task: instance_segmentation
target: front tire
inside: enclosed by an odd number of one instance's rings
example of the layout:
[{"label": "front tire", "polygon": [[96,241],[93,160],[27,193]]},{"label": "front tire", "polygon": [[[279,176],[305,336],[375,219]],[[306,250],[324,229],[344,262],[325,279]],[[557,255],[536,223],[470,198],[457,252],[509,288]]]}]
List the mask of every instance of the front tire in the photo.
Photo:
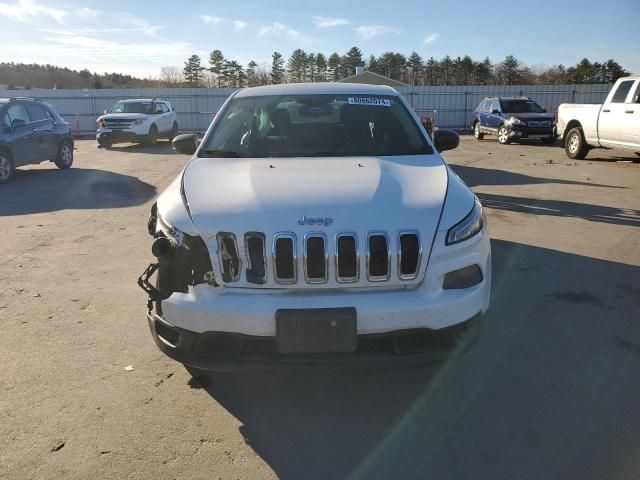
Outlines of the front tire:
[{"label": "front tire", "polygon": [[572,128],[567,135],[565,143],[565,152],[568,157],[574,159],[584,159],[589,151],[582,129],[580,127]]},{"label": "front tire", "polygon": [[0,150],[0,184],[3,184],[9,182],[15,174],[15,167],[12,160],[11,156],[6,152]]},{"label": "front tire", "polygon": [[61,169],[67,169],[71,167],[73,163],[73,148],[72,144],[68,140],[64,140],[60,145],[58,150],[58,154],[55,162],[56,166]]},{"label": "front tire", "polygon": [[475,139],[479,141],[483,140],[484,136],[484,133],[481,133],[480,128],[480,122],[475,122],[474,125],[474,135]]},{"label": "front tire", "polygon": [[499,127],[497,135],[498,135],[498,142],[503,145],[507,145],[507,144],[511,143],[511,138],[509,137],[509,133],[507,128],[505,128],[507,127],[503,125]]},{"label": "front tire", "polygon": [[157,144],[158,136],[158,131],[156,126],[153,124],[150,128],[149,133],[147,139],[147,145],[150,146],[154,146]]}]

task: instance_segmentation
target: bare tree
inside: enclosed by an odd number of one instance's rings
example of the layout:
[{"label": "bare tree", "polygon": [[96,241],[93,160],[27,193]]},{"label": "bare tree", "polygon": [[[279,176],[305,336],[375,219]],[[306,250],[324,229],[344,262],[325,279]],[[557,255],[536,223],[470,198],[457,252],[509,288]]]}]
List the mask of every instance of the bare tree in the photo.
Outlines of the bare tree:
[{"label": "bare tree", "polygon": [[170,87],[177,87],[181,85],[184,80],[184,78],[181,70],[176,67],[172,66],[163,66],[160,71],[160,80],[165,86]]}]

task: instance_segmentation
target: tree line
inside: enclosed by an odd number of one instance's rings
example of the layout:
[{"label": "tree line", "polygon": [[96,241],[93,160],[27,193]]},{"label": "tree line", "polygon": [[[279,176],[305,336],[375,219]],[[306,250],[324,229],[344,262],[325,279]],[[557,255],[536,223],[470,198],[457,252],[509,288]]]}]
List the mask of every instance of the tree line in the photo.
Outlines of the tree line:
[{"label": "tree line", "polygon": [[206,61],[193,54],[185,63],[184,68],[169,66],[162,67],[159,78],[138,78],[127,74],[113,73],[97,74],[86,69],[76,70],[47,64],[0,62],[0,83],[12,88],[85,88],[190,87],[241,87],[294,82],[320,82],[341,80],[354,74],[357,65],[365,65],[368,70],[412,85],[534,84],[609,83],[629,74],[622,66],[612,59],[602,62],[593,62],[585,58],[573,66],[558,65],[542,67],[529,67],[511,55],[500,62],[494,63],[488,58],[477,61],[468,56],[453,58],[446,56],[441,59],[429,58],[424,60],[416,51],[407,56],[396,52],[387,52],[377,57],[373,55],[366,58],[358,47],[353,47],[342,55],[334,52],[328,56],[322,53],[309,53],[301,49],[294,50],[286,60],[280,52],[274,52],[270,63],[260,65],[253,61],[244,66],[234,60],[226,58],[220,50],[213,50]]},{"label": "tree line", "polygon": [[524,64],[511,54],[498,63],[493,63],[488,57],[477,61],[468,56],[454,58],[447,56],[441,59],[430,58],[424,59],[416,51],[407,56],[396,52],[387,52],[377,57],[372,55],[365,59],[359,47],[352,47],[343,55],[334,52],[328,56],[322,53],[308,53],[301,49],[294,50],[286,61],[280,52],[273,52],[271,65],[259,65],[254,60],[244,67],[236,61],[227,59],[220,50],[213,50],[205,63],[198,55],[191,55],[181,72],[177,67],[163,67],[159,78],[166,86],[213,87],[240,87],[293,82],[319,82],[340,80],[355,74],[356,66],[363,65],[368,70],[411,85],[557,84],[611,83],[630,74],[612,58],[602,63],[585,58],[573,66],[560,65],[531,67]]},{"label": "tree line", "polygon": [[10,62],[0,62],[0,84],[6,85],[9,89],[22,88],[45,88],[49,89],[76,88],[124,88],[147,87],[156,87],[160,86],[159,80],[149,79],[141,79],[127,74],[113,73],[98,74],[91,72],[87,69],[77,70],[46,64],[30,64]]}]

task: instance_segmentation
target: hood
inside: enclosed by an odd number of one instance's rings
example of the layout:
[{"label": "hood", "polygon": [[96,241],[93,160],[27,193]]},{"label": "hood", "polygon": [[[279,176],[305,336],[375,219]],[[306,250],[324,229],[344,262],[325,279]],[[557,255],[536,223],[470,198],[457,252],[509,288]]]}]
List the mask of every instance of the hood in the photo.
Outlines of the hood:
[{"label": "hood", "polygon": [[[401,230],[419,230],[424,249],[429,248],[437,227],[447,190],[447,168],[437,154],[426,156],[387,157],[287,158],[283,159],[197,158],[188,164],[183,175],[184,192],[194,225],[200,234],[209,241],[220,231],[235,233],[239,238],[247,231],[259,231],[271,236],[277,232],[288,231],[300,235],[310,231],[321,231],[330,236],[338,232],[351,231],[361,234],[373,230],[384,230],[393,238]],[[299,225],[301,217],[331,219],[329,225]]]},{"label": "hood", "polygon": [[514,117],[518,119],[528,121],[532,120],[539,121],[554,121],[554,114],[544,113],[503,113],[504,117],[507,118]]},{"label": "hood", "polygon": [[142,119],[147,118],[148,115],[144,114],[136,113],[107,113],[98,118],[105,120],[109,120],[113,119],[124,120],[130,119],[131,120]]},{"label": "hood", "polygon": [[[365,256],[367,232],[387,232],[392,259],[396,259],[398,232],[411,230],[419,232],[424,260],[428,258],[437,229],[447,191],[448,174],[446,166],[439,156],[435,155],[391,157],[283,158],[196,158],[187,165],[182,176],[183,191],[195,229],[207,245],[216,275],[220,272],[216,234],[222,231],[235,234],[241,258],[245,255],[244,236],[246,232],[263,232],[266,237],[269,256],[274,235],[279,232],[291,232],[296,235],[298,252],[303,252],[305,233],[322,232],[328,240],[328,256],[334,256],[336,235],[341,232],[352,232],[357,236],[362,266]],[[421,282],[427,267],[427,261],[422,261],[416,279],[405,281],[393,276],[385,285],[407,285]],[[251,287],[242,277],[242,281],[226,284],[237,287]],[[314,288],[312,284],[298,281],[294,288]],[[343,288],[332,278],[325,288]],[[362,275],[362,281],[348,285],[356,287],[367,283]],[[278,287],[272,281],[268,287]]]}]

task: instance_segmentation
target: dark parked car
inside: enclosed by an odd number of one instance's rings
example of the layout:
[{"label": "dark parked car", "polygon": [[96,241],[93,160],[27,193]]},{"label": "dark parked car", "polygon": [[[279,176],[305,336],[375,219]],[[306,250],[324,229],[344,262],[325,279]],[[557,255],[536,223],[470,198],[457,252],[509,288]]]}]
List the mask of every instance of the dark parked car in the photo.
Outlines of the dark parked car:
[{"label": "dark parked car", "polygon": [[543,143],[550,144],[554,142],[557,136],[554,116],[541,107],[534,101],[528,97],[486,97],[473,112],[472,129],[477,140],[482,140],[486,134],[497,135],[499,143],[507,144],[514,140],[525,139],[540,139]]},{"label": "dark parked car", "polygon": [[48,161],[53,161],[61,169],[69,168],[73,162],[74,143],[70,127],[54,109],[51,105],[36,99],[26,98],[6,98],[0,100],[0,184],[8,182],[14,174],[16,167]]}]

